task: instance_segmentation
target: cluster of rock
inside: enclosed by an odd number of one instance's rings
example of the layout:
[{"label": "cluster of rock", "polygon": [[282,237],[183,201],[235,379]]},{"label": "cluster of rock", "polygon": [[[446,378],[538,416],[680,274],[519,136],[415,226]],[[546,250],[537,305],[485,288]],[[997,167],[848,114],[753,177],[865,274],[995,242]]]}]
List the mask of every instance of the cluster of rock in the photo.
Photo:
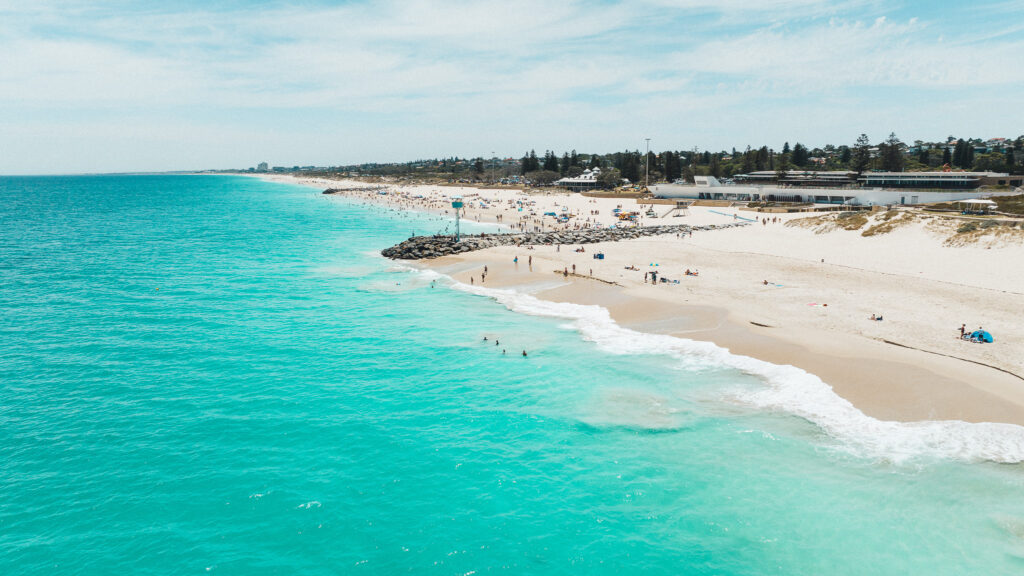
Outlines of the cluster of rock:
[{"label": "cluster of rock", "polygon": [[322,194],[336,194],[350,192],[366,192],[386,190],[388,189],[383,186],[370,187],[364,186],[359,187],[335,188],[330,188],[323,191]]},{"label": "cluster of rock", "polygon": [[395,246],[382,250],[382,256],[393,259],[429,259],[505,245],[527,245],[586,244],[634,239],[643,237],[721,229],[749,225],[744,222],[721,225],[694,226],[686,225],[674,225],[621,228],[607,228],[525,233],[463,235],[458,242],[450,235],[415,236]]}]

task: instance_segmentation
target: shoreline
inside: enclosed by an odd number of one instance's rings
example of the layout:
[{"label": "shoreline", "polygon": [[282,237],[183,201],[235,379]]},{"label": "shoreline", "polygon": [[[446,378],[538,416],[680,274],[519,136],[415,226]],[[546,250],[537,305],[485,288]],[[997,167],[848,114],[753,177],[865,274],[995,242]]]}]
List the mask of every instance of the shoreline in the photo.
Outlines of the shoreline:
[{"label": "shoreline", "polygon": [[[806,254],[766,254],[760,238],[789,240],[803,232],[796,240],[816,240],[814,233],[780,228],[781,223],[750,227],[749,233],[706,232],[684,239],[666,237],[586,246],[587,253],[577,253],[574,247],[499,247],[427,261],[412,261],[417,267],[433,269],[466,284],[488,265],[487,288],[510,288],[545,300],[602,306],[624,328],[712,343],[733,353],[782,366],[794,366],[818,377],[837,394],[868,416],[885,421],[913,422],[934,421],[994,422],[1024,426],[1024,370],[1005,357],[1011,355],[1024,365],[1023,329],[1013,327],[1007,311],[1024,302],[1011,283],[984,288],[878,269],[868,270],[854,265],[871,259],[854,253],[846,262],[815,262]],[[957,300],[964,300],[963,309],[984,308],[986,326],[995,324],[1001,337],[997,344],[978,345],[935,334],[936,324],[949,327],[960,312]],[[407,195],[375,203],[402,209],[421,209],[444,216],[435,186],[408,186],[397,189],[427,198],[419,203]],[[596,204],[609,213],[616,199],[597,201],[579,196],[536,194],[531,197],[580,211]],[[640,281],[642,271],[656,269],[680,283],[653,287]],[[691,212],[690,217],[673,223],[724,223],[723,217]],[[572,264],[584,266],[570,281],[554,272]],[[283,177],[271,180],[322,188],[325,183]],[[885,310],[886,323],[862,322],[875,310]],[[701,270],[700,277],[681,277],[683,266]],[[494,213],[476,209],[475,217],[495,222]],[[651,259],[659,261],[634,272],[623,271],[624,266],[639,266]],[[769,286],[750,279],[776,274]],[[591,260],[592,252],[605,251],[606,260]],[[983,284],[989,277],[967,274],[967,278]],[[532,273],[524,263],[532,255],[535,260]],[[969,248],[967,265],[971,256],[986,253]],[[501,190],[505,195],[524,196],[522,192]],[[785,271],[785,284],[774,282]],[[471,194],[484,194],[487,190],[471,189]],[[849,243],[865,243],[865,239],[850,239]],[[929,248],[924,261],[934,259]],[[808,216],[787,216],[786,221]],[[1024,254],[1012,246],[1012,254]]]},{"label": "shoreline", "polygon": [[516,290],[546,301],[598,306],[605,309],[619,326],[644,333],[665,335],[714,344],[732,354],[749,357],[780,366],[793,366],[818,377],[833,391],[868,416],[881,420],[905,422],[935,421],[994,422],[1024,426],[1024,402],[1019,393],[1024,383],[1019,377],[955,358],[935,358],[928,352],[834,334],[806,334],[800,338],[787,338],[774,327],[756,325],[723,308],[714,306],[671,303],[651,295],[637,294],[635,289],[577,276],[567,278],[546,269],[538,258],[533,271],[494,257],[496,248],[478,252],[440,258],[417,266],[443,273],[466,285],[472,275],[477,283],[483,264],[489,267],[485,287]]}]

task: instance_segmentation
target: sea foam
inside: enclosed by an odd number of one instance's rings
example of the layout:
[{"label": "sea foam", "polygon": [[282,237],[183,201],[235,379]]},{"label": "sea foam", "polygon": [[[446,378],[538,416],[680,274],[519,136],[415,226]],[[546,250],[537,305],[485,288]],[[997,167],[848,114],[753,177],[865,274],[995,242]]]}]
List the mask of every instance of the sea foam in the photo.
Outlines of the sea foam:
[{"label": "sea foam", "polygon": [[[452,286],[461,291],[491,298],[513,311],[536,316],[565,319],[585,340],[593,342],[602,350],[614,354],[661,354],[673,356],[689,368],[732,368],[757,377],[764,385],[758,388],[738,388],[727,391],[729,397],[759,409],[790,413],[813,423],[856,455],[898,463],[924,456],[976,461],[1015,463],[1024,461],[1024,427],[1001,423],[971,423],[960,421],[932,421],[910,422],[882,421],[866,415],[842,397],[818,377],[794,366],[774,364],[746,356],[738,355],[712,343],[665,335],[644,333],[619,326],[611,317],[607,309],[597,306],[550,302],[513,290],[469,285],[453,281]],[[434,271],[422,271],[433,279],[439,276]]]}]

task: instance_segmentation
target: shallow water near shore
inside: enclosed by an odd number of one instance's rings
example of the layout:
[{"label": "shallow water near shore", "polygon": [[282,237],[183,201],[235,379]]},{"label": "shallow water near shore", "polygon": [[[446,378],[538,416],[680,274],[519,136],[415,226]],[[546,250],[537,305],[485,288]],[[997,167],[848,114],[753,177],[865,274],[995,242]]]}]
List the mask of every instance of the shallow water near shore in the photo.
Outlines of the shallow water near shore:
[{"label": "shallow water near shore", "polygon": [[765,390],[765,378],[709,356],[612,350],[565,315],[517,315],[491,296],[451,289],[449,281],[374,256],[410,234],[443,231],[446,221],[320,195],[316,190],[237,177],[193,176],[0,178],[0,502],[0,572],[13,574],[204,573],[473,573],[902,574],[1019,573],[1024,567],[1024,468],[1019,465],[870,450],[789,413],[742,400]]}]

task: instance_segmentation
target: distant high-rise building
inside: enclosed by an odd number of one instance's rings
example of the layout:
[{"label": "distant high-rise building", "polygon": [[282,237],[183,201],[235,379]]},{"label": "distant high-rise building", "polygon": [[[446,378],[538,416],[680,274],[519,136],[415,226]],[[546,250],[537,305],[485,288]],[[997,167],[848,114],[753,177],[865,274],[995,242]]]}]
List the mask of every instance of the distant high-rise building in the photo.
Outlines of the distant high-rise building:
[{"label": "distant high-rise building", "polygon": [[268,163],[266,162],[260,162],[257,167],[257,171],[264,172],[268,171]]}]

